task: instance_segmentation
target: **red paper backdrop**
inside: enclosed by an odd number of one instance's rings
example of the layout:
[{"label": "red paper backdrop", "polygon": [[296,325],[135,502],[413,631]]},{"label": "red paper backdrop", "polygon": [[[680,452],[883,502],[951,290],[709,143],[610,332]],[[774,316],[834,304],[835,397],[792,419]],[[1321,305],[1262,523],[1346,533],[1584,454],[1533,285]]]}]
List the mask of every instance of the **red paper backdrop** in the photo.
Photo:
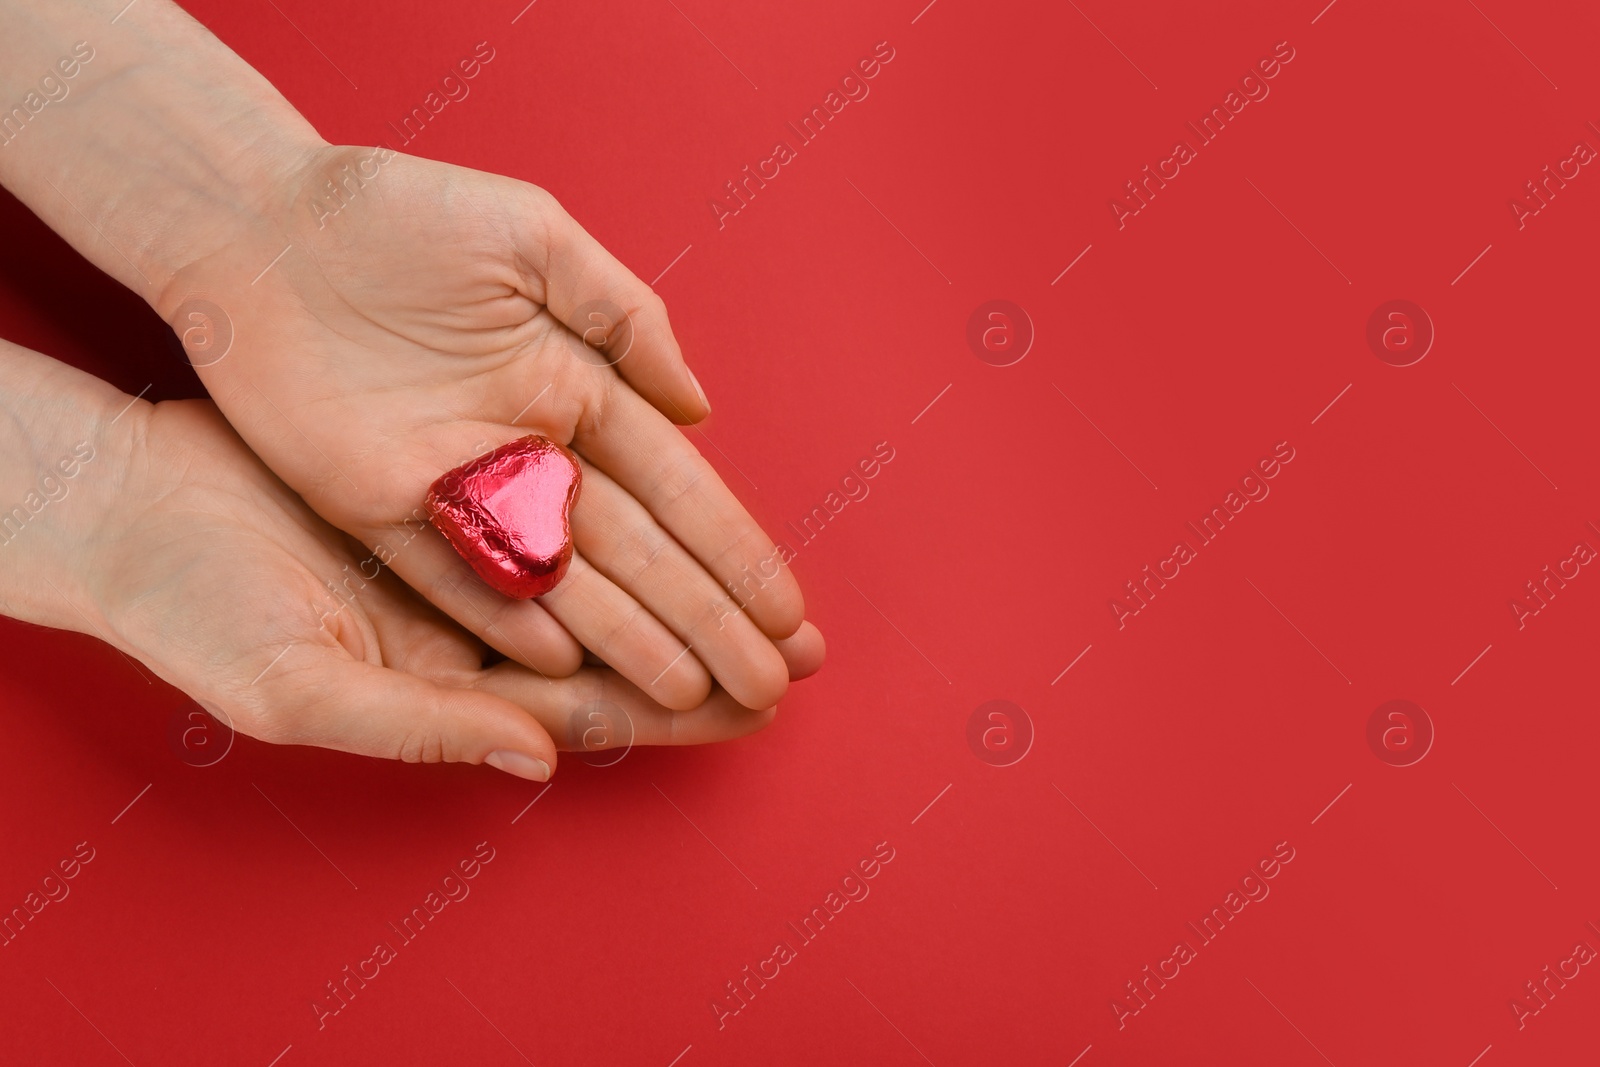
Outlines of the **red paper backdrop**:
[{"label": "red paper backdrop", "polygon": [[[0,955],[0,1059],[35,1064],[587,1063],[1439,1064],[1455,1067],[1594,1062],[1600,983],[1580,961],[1600,945],[1594,778],[1598,578],[1583,567],[1521,625],[1509,602],[1583,543],[1599,546],[1591,315],[1600,177],[1566,163],[1578,141],[1597,148],[1596,11],[1576,3],[1143,5],[814,2],[799,6],[696,0],[316,4],[306,0],[196,0],[190,8],[338,141],[376,142],[482,40],[496,57],[408,150],[541,183],[662,292],[717,412],[695,439],[770,530],[800,521],[883,441],[895,456],[795,562],[831,658],[757,738],[703,750],[634,751],[605,769],[568,757],[549,791],[474,767],[408,767],[240,740],[214,767],[186,766],[167,738],[186,701],[93,640],[5,623],[2,903],[9,910],[84,841],[94,858]],[[0,306],[4,334],[160,399],[199,391],[158,321],[7,201]],[[1436,336],[1421,362],[1394,367],[1367,342],[1369,317],[1391,299],[1421,307]],[[494,859],[408,944],[390,929],[483,842]],[[894,56],[811,144],[789,130],[876,49]],[[710,202],[783,139],[796,156],[722,224]],[[1191,529],[1274,450],[1292,454],[1206,545]],[[396,957],[320,1026],[314,1002],[383,940]],[[1174,576],[1122,621],[1109,604],[1148,566]],[[1170,175],[1133,215],[1110,206],[1147,164]],[[1211,144],[1189,129],[1233,92],[1237,112]],[[974,310],[997,299],[1015,310],[969,345]],[[1368,723],[1389,700],[1413,701],[1411,718]],[[1240,81],[1274,52],[1290,58],[1267,81]],[[791,928],[816,907],[830,919],[810,941]],[[1212,942],[1189,925],[1233,903]],[[1547,164],[1570,175],[1529,197]],[[1172,176],[1178,140],[1196,151]]]}]

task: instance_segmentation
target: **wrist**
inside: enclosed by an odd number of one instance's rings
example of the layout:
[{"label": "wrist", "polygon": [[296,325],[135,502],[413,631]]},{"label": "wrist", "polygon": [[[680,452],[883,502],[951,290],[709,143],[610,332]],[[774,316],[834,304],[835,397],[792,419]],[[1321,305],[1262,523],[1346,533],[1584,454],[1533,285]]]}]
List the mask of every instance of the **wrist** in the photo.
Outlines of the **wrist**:
[{"label": "wrist", "polygon": [[0,107],[33,100],[0,138],[0,180],[89,259],[158,307],[165,292],[186,268],[243,240],[266,247],[283,188],[325,144],[315,131],[264,78],[169,0],[148,0],[128,10],[111,32],[106,26],[104,5],[86,0],[21,0],[7,7],[7,32],[0,40]]},{"label": "wrist", "polygon": [[0,387],[5,462],[0,473],[0,612],[29,622],[106,637],[110,632],[103,606],[95,592],[96,546],[112,536],[126,509],[123,503],[151,406],[81,372],[36,353],[0,341],[0,361],[6,369]]}]

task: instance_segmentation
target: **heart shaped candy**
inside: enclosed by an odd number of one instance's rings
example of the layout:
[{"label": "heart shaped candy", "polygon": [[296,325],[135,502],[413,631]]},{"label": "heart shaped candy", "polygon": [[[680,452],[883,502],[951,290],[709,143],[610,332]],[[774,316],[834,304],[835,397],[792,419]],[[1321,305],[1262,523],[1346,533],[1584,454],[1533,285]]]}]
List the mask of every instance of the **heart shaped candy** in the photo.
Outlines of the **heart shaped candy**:
[{"label": "heart shaped candy", "polygon": [[542,436],[534,434],[506,444],[441,476],[430,486],[426,502],[434,526],[442,532],[456,550],[490,586],[508,597],[522,599],[540,596],[552,590],[564,577],[572,556],[569,516],[581,486],[582,470],[575,456],[566,448]]}]

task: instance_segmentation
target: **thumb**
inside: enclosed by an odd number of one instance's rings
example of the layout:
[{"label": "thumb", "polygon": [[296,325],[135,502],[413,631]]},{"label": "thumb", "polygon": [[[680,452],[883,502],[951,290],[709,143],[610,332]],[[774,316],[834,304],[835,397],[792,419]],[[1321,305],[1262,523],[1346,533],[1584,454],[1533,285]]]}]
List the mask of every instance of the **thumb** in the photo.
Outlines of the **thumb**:
[{"label": "thumb", "polygon": [[263,683],[258,707],[236,724],[242,732],[272,743],[312,745],[364,755],[416,763],[459,762],[490,765],[518,777],[547,782],[556,764],[556,747],[545,729],[517,704],[487,692],[444,685],[394,669],[344,658],[334,651],[319,649],[313,662]]},{"label": "thumb", "polygon": [[524,202],[518,228],[522,246],[530,246],[540,254],[524,251],[524,257],[543,267],[544,303],[549,311],[590,347],[599,349],[594,358],[613,366],[630,386],[674,423],[693,425],[711,413],[705,393],[690,370],[669,322],[665,304],[652,288],[616,259],[547,193],[533,186],[523,186]]}]

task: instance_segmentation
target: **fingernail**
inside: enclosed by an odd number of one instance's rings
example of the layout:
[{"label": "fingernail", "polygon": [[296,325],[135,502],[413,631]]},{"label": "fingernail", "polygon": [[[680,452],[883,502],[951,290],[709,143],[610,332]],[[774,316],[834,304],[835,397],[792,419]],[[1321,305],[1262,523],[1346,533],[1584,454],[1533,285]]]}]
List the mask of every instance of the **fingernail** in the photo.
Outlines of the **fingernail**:
[{"label": "fingernail", "polygon": [[704,390],[692,370],[685,369],[704,409],[709,415],[710,409],[710,405]]},{"label": "fingernail", "polygon": [[549,766],[543,761],[519,752],[507,750],[498,750],[487,756],[485,762],[491,766],[506,773],[529,780],[547,782],[551,775]]}]

